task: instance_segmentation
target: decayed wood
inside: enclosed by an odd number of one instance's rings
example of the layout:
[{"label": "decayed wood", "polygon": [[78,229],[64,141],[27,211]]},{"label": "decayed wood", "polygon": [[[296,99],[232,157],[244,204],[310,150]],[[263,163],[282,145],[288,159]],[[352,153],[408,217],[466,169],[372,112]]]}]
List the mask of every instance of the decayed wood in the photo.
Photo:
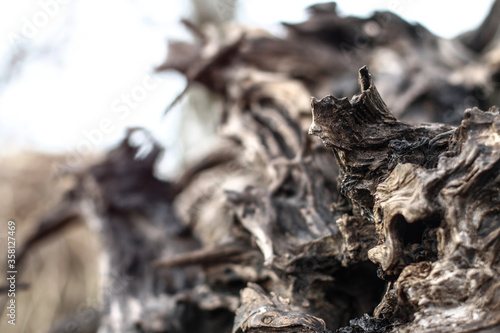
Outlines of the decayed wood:
[{"label": "decayed wood", "polygon": [[359,83],[362,93],[350,101],[346,98],[338,99],[332,96],[328,96],[321,100],[313,99],[312,103],[313,115],[313,122],[308,133],[319,136],[326,146],[333,149],[338,163],[343,173],[343,178],[341,191],[368,213],[373,207],[373,194],[379,182],[399,163],[411,163],[430,167],[434,166],[448,138],[452,133],[452,126],[442,125],[412,126],[398,121],[389,111],[374,85],[367,68],[363,67],[359,72]]},{"label": "decayed wood", "polygon": [[[154,165],[162,149],[151,139],[152,151],[140,160],[128,137],[99,163],[74,176],[77,182],[46,225],[59,226],[75,216],[93,226],[103,242],[103,291],[120,289],[106,295],[99,332],[326,332],[337,329],[341,332],[466,332],[500,326],[498,237],[499,233],[499,110],[468,109],[455,101],[473,93],[478,84],[466,75],[450,80],[467,63],[494,72],[495,62],[484,62],[469,52],[457,53],[457,48],[474,48],[466,38],[444,41],[417,25],[411,25],[392,13],[382,12],[365,19],[338,16],[334,3],[311,6],[309,20],[299,24],[284,24],[289,34],[281,39],[261,31],[244,30],[232,38],[222,40],[186,22],[198,38],[197,44],[171,43],[169,57],[159,70],[176,70],[187,76],[187,88],[200,83],[220,97],[222,108],[218,112],[218,141],[214,148],[173,183],[154,178]],[[440,121],[444,124],[406,122],[410,120]],[[486,97],[477,102],[482,107],[491,101]],[[495,86],[486,81],[485,87],[494,92]],[[365,64],[375,73],[376,85]],[[362,91],[351,99],[330,96],[349,96]],[[357,84],[354,73],[360,68]],[[44,236],[43,230],[31,239]],[[319,100],[310,96],[328,96]]]},{"label": "decayed wood", "polygon": [[322,333],[327,331],[323,320],[303,313],[293,312],[286,303],[286,300],[280,300],[277,295],[267,295],[263,289],[258,285],[251,283],[241,293],[241,300],[242,304],[236,312],[236,316],[233,331],[234,333],[267,331],[272,332],[288,332],[292,333],[307,332],[317,332]]},{"label": "decayed wood", "polygon": [[[158,145],[153,141],[149,142],[152,148],[148,155],[137,159],[139,148],[130,144],[129,138],[140,129],[130,130],[122,144],[108,154],[105,160],[86,169],[76,176],[77,184],[65,196],[56,210],[41,220],[40,228],[30,239],[21,253],[25,252],[39,240],[76,219],[87,222],[100,236],[103,249],[101,261],[102,277],[102,303],[99,332],[123,332],[142,328],[149,329],[152,323],[142,323],[142,316],[146,316],[149,311],[157,312],[165,308],[173,307],[177,301],[173,300],[162,305],[157,295],[164,293],[174,293],[191,287],[196,281],[198,272],[192,271],[172,270],[168,272],[155,270],[151,263],[163,255],[190,251],[198,247],[197,241],[174,215],[171,204],[176,192],[174,184],[156,179],[153,175],[153,166],[161,151]],[[180,324],[163,320],[159,323],[155,323],[156,327],[166,328]]]},{"label": "decayed wood", "polygon": [[[499,132],[500,113],[495,107],[486,112],[475,109],[466,110],[462,124],[450,140],[448,154],[442,157],[435,170],[426,170],[414,165],[400,165],[380,187],[377,196],[377,210],[381,216],[376,219],[384,224],[381,233],[389,240],[372,250],[372,259],[389,268],[404,262],[405,266],[394,284],[395,291],[404,308],[415,319],[403,329],[408,332],[416,330],[450,332],[454,331],[453,326],[473,331],[499,325],[498,288],[500,284],[498,277],[498,244],[500,229],[497,223],[500,219],[498,190],[500,149]],[[411,187],[413,193],[418,190],[417,195],[409,195]],[[409,229],[413,234],[407,237]]]},{"label": "decayed wood", "polygon": [[343,173],[345,193],[369,212],[369,218],[374,217],[380,244],[369,251],[369,258],[379,265],[385,278],[392,280],[382,302],[374,314],[397,323],[395,330],[405,332],[436,332],[473,331],[494,327],[500,324],[500,310],[498,306],[499,268],[498,247],[500,232],[499,190],[500,170],[500,113],[496,107],[485,112],[476,108],[465,111],[462,123],[456,130],[444,125],[410,126],[399,122],[387,111],[366,69],[360,69],[360,85],[362,93],[351,100],[328,97],[320,101],[313,100],[313,122],[310,132],[320,136],[325,145],[332,148]]}]

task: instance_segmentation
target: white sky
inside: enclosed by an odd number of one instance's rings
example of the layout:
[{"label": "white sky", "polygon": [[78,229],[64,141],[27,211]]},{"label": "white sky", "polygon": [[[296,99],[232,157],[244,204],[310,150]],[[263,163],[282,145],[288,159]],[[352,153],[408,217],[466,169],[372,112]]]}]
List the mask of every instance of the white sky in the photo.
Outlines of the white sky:
[{"label": "white sky", "polygon": [[[43,53],[28,63],[21,75],[12,81],[0,94],[0,150],[4,152],[26,148],[55,152],[84,152],[88,149],[102,150],[120,139],[127,126],[145,126],[166,145],[172,142],[178,126],[179,110],[175,110],[166,117],[162,117],[165,106],[184,88],[184,82],[180,75],[173,74],[151,77],[151,69],[165,58],[167,38],[185,39],[190,37],[178,22],[180,18],[188,16],[187,0],[88,0],[82,1],[60,0],[19,0],[0,2],[0,66],[5,60],[5,53],[9,50],[12,33],[20,35],[28,22],[40,25],[26,42],[41,46]],[[392,10],[410,21],[420,22],[434,32],[445,37],[451,37],[477,26],[488,12],[493,0],[477,0],[473,2],[423,0],[404,1],[390,0],[372,0],[360,1],[340,0],[337,7],[342,14],[367,16],[374,10]],[[319,1],[298,0],[294,1],[244,0],[239,3],[239,18],[243,23],[279,31],[278,21],[297,22],[306,19],[304,8]],[[48,8],[53,16],[44,24],[42,4],[59,4]],[[132,93],[140,102],[127,105],[124,98]],[[45,47],[56,44],[55,50]]]},{"label": "white sky", "polygon": [[[368,16],[375,10],[391,10],[411,22],[419,22],[435,33],[446,38],[451,38],[462,32],[475,28],[487,14],[494,0],[459,1],[439,0],[337,0],[337,10],[344,15]],[[326,1],[317,1],[299,0],[287,1],[285,7],[281,1],[259,0],[248,0],[242,2],[242,16],[246,21],[261,25],[271,26],[278,21],[299,21],[306,18],[305,12],[301,9],[315,3],[328,2]]]}]

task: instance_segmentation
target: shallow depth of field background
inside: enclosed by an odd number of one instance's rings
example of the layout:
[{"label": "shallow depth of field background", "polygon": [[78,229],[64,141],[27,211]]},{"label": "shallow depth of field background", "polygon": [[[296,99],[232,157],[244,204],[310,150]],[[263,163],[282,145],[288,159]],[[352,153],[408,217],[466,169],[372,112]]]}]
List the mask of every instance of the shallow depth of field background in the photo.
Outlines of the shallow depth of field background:
[{"label": "shallow depth of field background", "polygon": [[[63,0],[20,0],[0,2],[0,267],[3,273],[6,250],[6,222],[11,218],[16,219],[18,247],[34,227],[39,216],[50,209],[70,183],[57,173],[57,165],[69,165],[77,169],[97,158],[121,139],[127,127],[140,126],[147,128],[167,149],[157,171],[158,177],[173,178],[187,157],[200,147],[212,130],[208,123],[194,113],[186,120],[186,109],[204,107],[185,99],[164,117],[165,107],[184,89],[185,80],[176,73],[158,74],[153,71],[166,57],[166,43],[168,39],[192,40],[191,36],[179,22],[181,18],[191,18],[192,4],[189,0]],[[27,270],[19,278],[29,284],[29,289],[17,292],[17,326],[8,326],[5,314],[0,317],[0,332],[46,332],[55,322],[84,308],[99,307],[98,264],[98,241],[83,225],[65,232],[64,236],[42,244],[26,260]],[[436,34],[449,38],[476,27],[486,15],[493,0],[479,0],[468,2],[420,0],[407,1],[387,0],[341,1],[337,1],[340,14],[366,16],[375,10],[392,10],[411,22],[419,22]],[[306,18],[305,7],[321,1],[299,0],[286,1],[240,0],[235,7],[235,20],[240,24],[263,28],[279,35],[283,33],[278,22],[298,22]],[[180,140],[183,130],[189,130],[190,138]],[[0,305],[5,297],[0,294]]]}]

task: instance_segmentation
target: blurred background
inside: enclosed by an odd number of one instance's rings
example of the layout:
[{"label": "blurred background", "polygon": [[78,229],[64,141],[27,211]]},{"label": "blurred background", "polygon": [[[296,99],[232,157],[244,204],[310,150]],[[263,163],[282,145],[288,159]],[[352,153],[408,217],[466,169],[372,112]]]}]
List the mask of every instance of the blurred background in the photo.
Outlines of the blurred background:
[{"label": "blurred background", "polygon": [[[0,254],[6,253],[6,224],[9,218],[16,220],[18,228],[16,238],[20,244],[34,226],[39,216],[49,210],[70,185],[59,177],[64,171],[77,170],[96,158],[123,138],[126,128],[139,126],[148,129],[167,150],[156,172],[160,178],[173,178],[201,145],[208,145],[215,125],[207,112],[207,104],[212,102],[208,93],[198,86],[165,114],[166,107],[185,89],[185,79],[177,73],[156,73],[154,69],[167,57],[167,40],[189,40],[193,38],[180,22],[183,17],[197,23],[233,21],[237,24],[258,27],[279,35],[285,33],[278,22],[300,22],[306,18],[305,7],[323,1],[291,0],[286,2],[255,0],[107,0],[19,0],[0,3],[0,217]],[[98,306],[97,263],[98,243],[84,225],[67,231],[62,238],[42,244],[26,259],[28,269],[20,279],[29,285],[27,289],[18,293],[18,319],[16,327],[7,324],[5,314],[0,319],[0,332],[45,332],[62,318],[86,307]],[[385,0],[350,1],[342,0],[336,2],[340,14],[366,17],[375,10],[390,10],[411,22],[418,22],[439,36],[450,38],[477,27],[488,13],[494,0],[478,0],[471,2],[416,0],[409,1]]]},{"label": "blurred background", "polygon": [[[196,20],[197,10],[209,12],[207,20],[234,20],[243,25],[261,27],[276,34],[282,33],[279,22],[300,22],[306,18],[305,7],[321,1],[300,0],[288,1],[285,7],[280,2],[259,0],[252,1],[214,0],[207,1],[113,0],[104,2],[93,0],[23,0],[2,3],[0,10],[0,151],[3,155],[27,149],[50,153],[63,153],[77,156],[102,151],[119,140],[128,126],[142,126],[152,131],[156,138],[170,148],[163,165],[166,174],[174,169],[186,148],[178,142],[182,104],[175,108],[164,117],[165,108],[184,88],[184,78],[174,73],[157,75],[152,70],[166,58],[166,40],[171,39],[188,40],[192,38],[179,21],[182,17]],[[355,1],[337,1],[340,13],[346,15],[367,16],[375,10],[390,10],[411,22],[419,22],[438,35],[450,38],[475,27],[483,20],[493,0],[480,0],[472,2],[433,1],[429,0],[397,1],[393,0]],[[100,129],[103,121],[107,125]]]}]

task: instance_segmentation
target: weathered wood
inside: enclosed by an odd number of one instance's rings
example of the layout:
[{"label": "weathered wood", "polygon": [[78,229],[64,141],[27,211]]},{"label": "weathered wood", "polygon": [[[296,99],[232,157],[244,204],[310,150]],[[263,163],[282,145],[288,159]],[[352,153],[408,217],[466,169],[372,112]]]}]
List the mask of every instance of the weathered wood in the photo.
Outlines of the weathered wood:
[{"label": "weathered wood", "polygon": [[378,185],[398,163],[411,163],[433,168],[447,140],[452,134],[452,126],[443,125],[413,126],[399,121],[390,113],[378,92],[366,67],[362,67],[359,72],[359,83],[362,94],[356,96],[350,101],[346,98],[339,99],[329,96],[321,100],[313,99],[312,103],[313,115],[313,122],[309,130],[310,134],[318,135],[327,147],[333,149],[337,161],[343,173],[341,192],[363,208],[368,215],[373,206],[373,195]]},{"label": "weathered wood", "polygon": [[500,171],[500,113],[496,107],[484,112],[476,108],[465,110],[463,124],[451,131],[449,126],[441,125],[410,126],[399,122],[388,112],[379,96],[365,67],[359,71],[362,94],[350,100],[328,97],[320,101],[313,101],[313,122],[310,132],[320,136],[326,146],[332,148],[342,170],[344,192],[367,211],[367,218],[374,218],[379,238],[378,245],[368,251],[369,258],[379,265],[384,277],[392,281],[375,315],[399,323],[395,329],[402,332],[437,332],[474,331],[499,325],[498,288],[498,245],[500,233],[499,189]]},{"label": "weathered wood", "polygon": [[318,318],[299,312],[293,312],[288,305],[286,300],[279,299],[278,295],[267,295],[263,289],[258,285],[254,284],[250,284],[247,288],[243,289],[241,293],[241,298],[242,304],[236,312],[236,316],[233,331],[235,333],[268,331],[269,332],[288,332],[295,333],[304,332],[325,333],[326,329],[324,321]]},{"label": "weathered wood", "polygon": [[[310,7],[311,18],[300,24],[285,24],[288,34],[283,39],[251,29],[225,41],[185,22],[198,38],[195,44],[171,43],[169,57],[159,70],[177,70],[186,76],[189,86],[201,84],[219,96],[222,108],[218,112],[218,140],[215,148],[172,183],[154,177],[154,164],[162,149],[151,139],[152,151],[140,160],[128,137],[99,163],[76,175],[77,185],[66,196],[48,225],[63,225],[70,213],[94,226],[103,243],[105,288],[123,288],[106,296],[99,332],[325,332],[336,329],[340,332],[464,332],[499,327],[499,230],[500,116],[498,110],[467,109],[457,101],[475,93],[478,86],[466,76],[455,77],[465,63],[493,72],[494,62],[483,62],[476,56],[455,51],[468,39],[444,41],[420,26],[409,24],[392,13],[382,12],[365,19],[339,16],[333,3]],[[490,96],[476,101],[479,106],[488,105]],[[481,87],[495,92],[492,81]],[[350,99],[332,97],[353,95],[360,89],[361,93]],[[375,73],[376,85],[365,64]],[[357,87],[354,74],[360,67]],[[310,96],[328,96],[319,100]]]}]

